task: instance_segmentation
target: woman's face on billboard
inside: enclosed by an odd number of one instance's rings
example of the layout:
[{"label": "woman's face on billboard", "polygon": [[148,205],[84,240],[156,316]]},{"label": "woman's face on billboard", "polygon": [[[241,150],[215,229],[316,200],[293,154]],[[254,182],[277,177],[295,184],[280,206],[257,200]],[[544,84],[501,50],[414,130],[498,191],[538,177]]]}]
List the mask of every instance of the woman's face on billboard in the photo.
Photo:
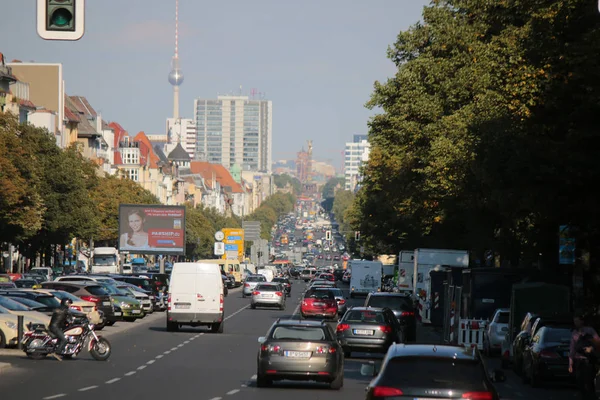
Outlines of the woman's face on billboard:
[{"label": "woman's face on billboard", "polygon": [[143,219],[138,214],[134,214],[129,216],[129,225],[131,229],[135,232],[139,232],[142,228],[143,223]]}]

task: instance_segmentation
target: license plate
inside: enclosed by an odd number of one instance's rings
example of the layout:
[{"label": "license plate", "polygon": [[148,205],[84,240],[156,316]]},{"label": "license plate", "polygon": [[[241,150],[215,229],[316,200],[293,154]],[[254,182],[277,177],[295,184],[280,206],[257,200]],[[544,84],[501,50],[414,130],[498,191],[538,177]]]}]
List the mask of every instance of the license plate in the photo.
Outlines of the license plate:
[{"label": "license plate", "polygon": [[374,331],[372,330],[354,330],[354,334],[359,335],[373,335],[374,333]]},{"label": "license plate", "polygon": [[139,314],[142,312],[139,310],[132,310],[132,314]]},{"label": "license plate", "polygon": [[433,398],[415,398],[412,400],[437,400],[439,399]]},{"label": "license plate", "polygon": [[175,308],[178,309],[188,309],[190,308],[190,304],[175,304]]},{"label": "license plate", "polygon": [[109,306],[112,304],[109,302],[103,302],[103,304],[102,302],[103,306]]},{"label": "license plate", "polygon": [[326,305],[323,303],[314,303],[313,305],[316,307],[322,307]]},{"label": "license plate", "polygon": [[123,314],[120,312],[114,312],[114,315],[116,316],[120,316]]},{"label": "license plate", "polygon": [[286,352],[284,353],[286,357],[297,358],[309,358],[311,354],[310,352],[289,351],[288,351],[284,351]]},{"label": "license plate", "polygon": [[270,298],[274,296],[271,294],[264,294],[263,297],[265,297]]}]

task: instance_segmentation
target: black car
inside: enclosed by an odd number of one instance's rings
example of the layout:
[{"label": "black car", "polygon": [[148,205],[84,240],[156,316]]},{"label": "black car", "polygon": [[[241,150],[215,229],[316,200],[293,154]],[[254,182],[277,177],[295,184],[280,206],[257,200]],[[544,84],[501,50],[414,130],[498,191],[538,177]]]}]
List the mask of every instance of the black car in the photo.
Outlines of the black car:
[{"label": "black car", "polygon": [[490,377],[477,349],[466,348],[454,346],[420,345],[397,344],[390,347],[382,364],[381,369],[377,375],[370,383],[366,390],[366,400],[387,399],[427,399],[431,398],[493,400],[499,400],[499,396],[492,382],[501,382],[505,380],[502,371],[495,371]]},{"label": "black car", "polygon": [[272,325],[265,337],[259,338],[260,348],[257,359],[257,387],[264,387],[269,386],[276,380],[296,380],[326,382],[330,384],[331,389],[338,390],[343,386],[344,370],[344,359],[341,348],[332,330],[325,322],[289,320],[279,320]]},{"label": "black car", "polygon": [[413,301],[409,294],[397,293],[386,293],[378,292],[376,293],[370,293],[367,297],[364,304],[365,307],[372,307],[387,308],[391,309],[401,326],[403,335],[403,342],[416,342],[416,314]]},{"label": "black car", "polygon": [[337,325],[337,337],[344,350],[344,354],[346,358],[350,357],[352,352],[372,352],[385,353],[392,344],[401,342],[401,336],[400,325],[393,313],[390,309],[386,308],[358,307],[354,307],[347,311]]},{"label": "black car", "polygon": [[289,279],[288,278],[280,277],[275,277],[271,282],[280,283],[284,286],[285,292],[288,297],[291,295],[291,283]]},{"label": "black car", "polygon": [[529,381],[533,387],[540,387],[544,382],[559,380],[570,380],[574,376],[568,371],[569,361],[569,350],[572,333],[570,326],[564,325],[559,325],[550,324],[540,327],[530,341],[523,354],[523,359],[522,376],[524,381]]},{"label": "black car", "polygon": [[343,276],[346,271],[345,269],[340,268],[336,268],[335,270],[334,268],[333,274],[335,278],[337,281],[341,281]]}]

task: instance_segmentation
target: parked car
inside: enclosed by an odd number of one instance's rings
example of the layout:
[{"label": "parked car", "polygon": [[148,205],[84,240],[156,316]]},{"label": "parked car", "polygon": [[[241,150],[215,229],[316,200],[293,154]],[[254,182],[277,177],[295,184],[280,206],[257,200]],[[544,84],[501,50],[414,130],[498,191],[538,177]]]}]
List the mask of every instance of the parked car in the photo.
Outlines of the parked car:
[{"label": "parked car", "polygon": [[510,314],[510,309],[497,309],[494,314],[491,321],[486,328],[483,339],[483,350],[486,356],[490,356],[494,353],[501,352],[502,347],[502,343],[508,331],[509,318]]}]

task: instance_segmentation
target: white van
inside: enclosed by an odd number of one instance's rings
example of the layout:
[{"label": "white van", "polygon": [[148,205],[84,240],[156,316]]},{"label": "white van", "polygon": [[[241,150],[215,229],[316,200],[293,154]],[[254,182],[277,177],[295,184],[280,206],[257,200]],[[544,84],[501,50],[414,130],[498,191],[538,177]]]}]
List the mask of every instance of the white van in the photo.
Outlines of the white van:
[{"label": "white van", "polygon": [[272,270],[268,269],[258,269],[257,272],[258,275],[262,275],[266,277],[267,282],[271,282],[273,280],[274,276],[274,274]]},{"label": "white van", "polygon": [[214,263],[190,262],[174,263],[170,279],[167,313],[167,331],[176,331],[181,325],[200,326],[209,326],[212,333],[223,333],[224,317],[224,293],[223,282],[219,265]]}]

